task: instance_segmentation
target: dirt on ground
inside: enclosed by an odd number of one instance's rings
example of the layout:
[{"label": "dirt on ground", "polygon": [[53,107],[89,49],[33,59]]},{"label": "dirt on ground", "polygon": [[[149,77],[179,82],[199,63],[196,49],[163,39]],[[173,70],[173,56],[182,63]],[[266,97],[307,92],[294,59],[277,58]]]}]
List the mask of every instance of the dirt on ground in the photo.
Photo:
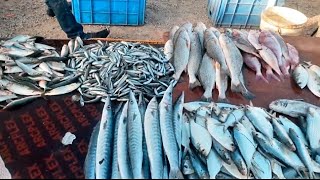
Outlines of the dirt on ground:
[{"label": "dirt on ground", "polygon": [[[145,25],[137,27],[127,26],[110,26],[111,31],[110,38],[120,38],[140,40],[161,40],[164,32],[168,31],[173,25],[180,25],[187,21],[194,23],[198,21],[202,21],[208,26],[213,26],[207,15],[207,0],[147,0],[147,6],[145,14]],[[43,0],[1,0],[0,17],[0,38],[7,38],[12,37],[18,34],[36,35],[51,39],[63,39],[67,38],[65,34],[61,29],[56,19],[48,16],[46,13],[46,6]],[[310,17],[320,14],[320,0],[310,0],[306,1],[296,0],[286,0],[285,6],[293,8],[298,10]],[[105,28],[105,26],[97,25],[84,25],[84,29],[86,32],[91,31],[96,31]]]}]

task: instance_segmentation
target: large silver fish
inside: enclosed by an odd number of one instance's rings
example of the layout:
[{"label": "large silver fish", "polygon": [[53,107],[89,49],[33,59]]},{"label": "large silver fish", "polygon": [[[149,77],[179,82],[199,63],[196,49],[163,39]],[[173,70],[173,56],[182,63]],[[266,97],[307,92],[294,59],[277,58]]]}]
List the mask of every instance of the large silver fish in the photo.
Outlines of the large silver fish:
[{"label": "large silver fish", "polygon": [[161,179],[163,176],[163,164],[162,143],[160,126],[159,111],[159,106],[156,98],[154,97],[149,103],[146,110],[145,117],[144,128],[147,146],[149,159],[150,163],[150,167],[152,179]]},{"label": "large silver fish", "polygon": [[180,178],[178,179],[183,178],[183,176],[180,170],[179,165],[179,152],[175,135],[173,125],[173,107],[172,102],[173,84],[170,84],[170,85],[167,89],[159,105],[161,134],[165,153],[168,158],[170,166],[170,172],[169,174],[170,178],[175,178],[173,179]]},{"label": "large silver fish", "polygon": [[196,87],[201,85],[196,76],[198,73],[199,68],[202,60],[202,53],[200,37],[198,33],[194,32],[193,31],[191,38],[190,36],[191,44],[189,58],[188,67],[187,65],[188,70],[189,80],[189,88],[192,89]]},{"label": "large silver fish", "polygon": [[229,72],[228,69],[226,61],[225,56],[221,47],[220,44],[218,37],[216,37],[216,36],[212,30],[208,29],[206,29],[204,36],[205,38],[204,45],[207,53],[209,57],[210,57],[216,61],[221,65],[221,69],[226,72]]},{"label": "large silver fish", "polygon": [[112,153],[113,144],[114,126],[115,124],[113,116],[111,101],[109,96],[108,96],[105,103],[100,124],[99,133],[97,141],[96,160],[96,178],[101,179],[101,178],[106,179],[111,177],[111,173]]},{"label": "large silver fish", "polygon": [[142,176],[143,178],[142,171],[143,153],[142,148],[143,135],[142,120],[137,101],[133,92],[131,90],[129,94],[128,116],[128,135],[129,153],[131,166],[133,174],[133,178],[140,178],[141,180]]},{"label": "large silver fish", "polygon": [[189,60],[190,46],[190,38],[187,31],[185,30],[184,30],[180,32],[176,41],[175,43],[174,41],[174,53],[173,57],[174,59],[173,63],[175,70],[175,74],[173,75],[174,79],[178,81],[179,80],[182,73],[186,68]]}]

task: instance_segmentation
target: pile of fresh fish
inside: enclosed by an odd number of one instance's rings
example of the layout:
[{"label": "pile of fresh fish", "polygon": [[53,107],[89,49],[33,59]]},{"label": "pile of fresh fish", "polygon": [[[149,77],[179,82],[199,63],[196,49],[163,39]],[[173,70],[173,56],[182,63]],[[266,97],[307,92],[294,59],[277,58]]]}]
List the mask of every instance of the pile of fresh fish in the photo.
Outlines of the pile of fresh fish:
[{"label": "pile of fresh fish", "polygon": [[[37,37],[26,36],[24,35],[19,35],[12,39],[1,43],[0,50],[0,102],[8,101],[8,103],[3,109],[9,109],[9,108],[24,104],[42,96],[50,96],[64,94],[74,91],[81,85],[76,82],[64,83],[74,73],[67,74],[69,73],[65,70],[67,59],[66,57],[60,57],[55,48],[44,44],[37,43]],[[21,98],[17,96],[25,96]]]},{"label": "pile of fresh fish", "polygon": [[320,67],[311,63],[312,62],[303,62],[303,63],[298,65],[294,70],[293,73],[293,77],[298,86],[302,89],[304,89],[305,87],[309,87],[308,88],[315,96],[320,97]]},{"label": "pile of fresh fish", "polygon": [[[245,87],[245,79],[242,72],[244,64],[256,72],[257,79],[261,79],[268,83],[273,78],[280,81],[279,77],[273,73],[275,72],[279,75],[281,79],[285,76],[290,76],[289,70],[294,68],[299,62],[299,53],[292,45],[285,43],[281,36],[273,32],[252,30],[249,32],[242,30],[235,30],[227,29],[222,33],[213,27],[207,28],[202,22],[198,22],[195,27],[190,23],[185,23],[180,27],[174,26],[170,33],[170,39],[166,42],[164,50],[167,59],[171,59],[176,70],[174,77],[178,81],[183,71],[187,71],[189,76],[189,88],[192,89],[198,86],[202,86],[205,91],[203,95],[204,100],[212,100],[212,90],[216,87],[219,92],[219,101],[226,101],[226,97],[225,93],[228,88],[228,79],[231,78],[231,91],[242,94],[246,99],[253,99],[254,95]],[[266,70],[266,78],[263,76],[262,69]]]},{"label": "pile of fresh fish", "polygon": [[[126,101],[130,90],[136,93],[142,93],[151,98],[154,96],[162,97],[165,91],[173,80],[172,76],[174,72],[174,68],[164,56],[164,53],[158,49],[149,45],[144,45],[137,43],[122,42],[116,43],[99,42],[92,44],[84,45],[82,40],[78,38],[70,40],[68,44],[63,46],[61,50],[61,54],[58,54],[55,48],[44,44],[37,43],[37,37],[21,35],[0,44],[0,102],[8,101],[8,103],[5,109],[11,108],[31,101],[42,96],[52,96],[66,94],[78,90],[81,96],[74,96],[74,101],[79,101],[83,105],[86,103],[98,102],[109,94],[112,100]],[[18,100],[18,96],[26,96]]]},{"label": "pile of fresh fish", "polygon": [[270,108],[275,111],[291,115],[297,115],[306,122],[306,128],[301,129],[290,120],[283,116],[276,117],[275,114],[271,114],[262,108],[250,106],[237,106],[225,103],[203,102],[184,102],[184,92],[174,104],[172,97],[173,87],[171,83],[161,100],[155,97],[147,104],[140,93],[138,101],[135,95],[131,90],[129,101],[118,104],[112,104],[109,96],[106,100],[101,120],[94,129],[90,140],[89,147],[84,166],[85,178],[106,178],[116,179],[141,178],[164,179],[172,178],[177,179],[200,179],[216,179],[234,178],[245,179],[249,178],[266,179],[277,178],[281,179],[302,177],[317,178],[320,172],[319,162],[320,158],[320,137],[316,130],[320,125],[319,107],[301,101],[279,100],[271,103]]},{"label": "pile of fresh fish", "polygon": [[[69,52],[70,59],[68,63],[68,68],[77,70],[81,72],[79,79],[82,84],[79,89],[82,96],[80,99],[85,98],[85,101],[95,101],[109,95],[112,100],[123,101],[128,100],[128,95],[130,90],[136,93],[143,93],[151,99],[153,96],[162,97],[165,91],[173,80],[172,76],[174,72],[174,68],[165,57],[163,53],[158,49],[149,45],[145,45],[138,43],[121,42],[105,43],[98,41],[98,43],[86,45],[80,44],[80,47],[76,48],[74,52]],[[65,53],[69,47],[76,46],[76,43],[69,42],[68,46],[64,44]],[[67,56],[67,53],[66,53],[61,56]]]}]

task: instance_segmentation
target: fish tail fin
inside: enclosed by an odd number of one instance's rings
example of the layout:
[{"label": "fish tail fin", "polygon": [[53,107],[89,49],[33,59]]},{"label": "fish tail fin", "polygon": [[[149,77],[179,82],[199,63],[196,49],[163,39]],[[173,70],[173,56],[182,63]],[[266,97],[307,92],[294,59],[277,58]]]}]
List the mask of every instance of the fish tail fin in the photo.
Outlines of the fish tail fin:
[{"label": "fish tail fin", "polygon": [[241,88],[239,80],[238,83],[236,83],[232,82],[231,84],[231,88],[232,92],[238,93],[241,92]]},{"label": "fish tail fin", "polygon": [[240,85],[241,91],[241,93],[246,99],[251,100],[255,98],[256,96],[247,89],[246,88],[244,85],[244,84],[241,83]]},{"label": "fish tail fin", "polygon": [[218,97],[218,98],[217,102],[222,103],[229,103],[229,101],[226,97],[222,98],[223,97]]},{"label": "fish tail fin", "polygon": [[273,79],[280,82],[282,81],[271,71],[267,71],[266,74],[268,82],[269,80],[270,82],[272,78]]},{"label": "fish tail fin", "polygon": [[211,91],[207,91],[207,89],[202,96],[201,99],[203,101],[211,102],[213,100],[212,96],[212,92]]},{"label": "fish tail fin", "polygon": [[190,80],[189,85],[189,89],[191,90],[199,86],[201,86],[201,85],[198,79],[195,78],[195,80],[191,82]]},{"label": "fish tail fin", "polygon": [[259,80],[265,81],[263,82],[269,83],[269,81],[265,78],[261,72],[256,74],[256,78],[257,82]]},{"label": "fish tail fin", "polygon": [[171,169],[169,174],[169,178],[172,179],[184,179],[184,177],[182,173],[179,168],[174,168],[176,169]]},{"label": "fish tail fin", "polygon": [[319,164],[313,160],[312,161],[312,166],[313,164],[312,168],[313,167],[312,171],[316,173],[320,173],[320,164]]}]

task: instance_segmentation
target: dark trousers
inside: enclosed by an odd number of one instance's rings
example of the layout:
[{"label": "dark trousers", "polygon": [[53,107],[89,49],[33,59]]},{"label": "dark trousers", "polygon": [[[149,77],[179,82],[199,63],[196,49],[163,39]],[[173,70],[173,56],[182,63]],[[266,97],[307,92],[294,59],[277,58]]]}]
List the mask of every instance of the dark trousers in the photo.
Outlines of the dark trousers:
[{"label": "dark trousers", "polygon": [[67,35],[68,38],[74,38],[78,36],[82,38],[84,38],[85,34],[83,31],[83,27],[81,24],[77,23],[75,18],[70,9],[68,4],[66,0],[46,0],[46,3],[50,10],[51,9],[53,11],[62,29]]}]

